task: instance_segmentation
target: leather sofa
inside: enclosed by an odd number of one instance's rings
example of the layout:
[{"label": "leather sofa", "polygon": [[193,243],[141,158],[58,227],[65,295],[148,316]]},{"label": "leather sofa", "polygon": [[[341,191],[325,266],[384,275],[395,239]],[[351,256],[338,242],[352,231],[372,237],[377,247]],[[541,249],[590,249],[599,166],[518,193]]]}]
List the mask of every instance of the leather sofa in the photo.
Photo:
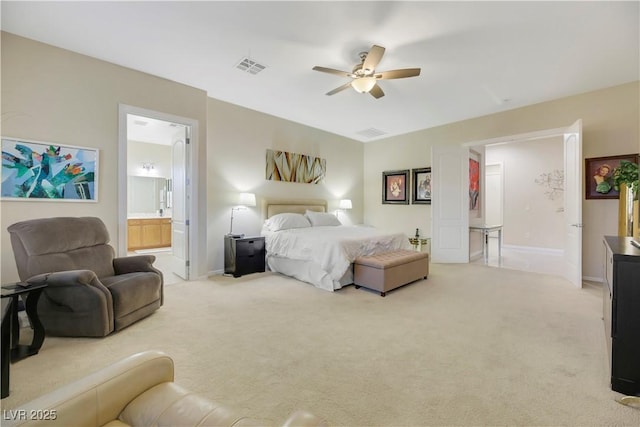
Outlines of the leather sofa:
[{"label": "leather sofa", "polygon": [[[91,427],[164,426],[179,427],[186,426],[263,426],[268,424],[263,421],[248,418],[230,409],[189,391],[174,383],[174,361],[165,353],[158,351],[147,351],[132,355],[103,369],[14,409],[4,408],[3,427]],[[282,425],[286,427],[303,426],[316,427],[327,426],[325,421],[305,411],[295,411]]]},{"label": "leather sofa", "polygon": [[156,256],[144,255],[116,258],[114,248],[108,244],[110,239],[106,226],[98,217],[56,217],[22,221],[8,227],[20,280],[27,282],[47,281],[48,285],[44,290],[38,302],[38,315],[48,335],[83,337],[102,337],[124,328],[154,312],[163,304],[163,277],[161,272],[152,266]]}]

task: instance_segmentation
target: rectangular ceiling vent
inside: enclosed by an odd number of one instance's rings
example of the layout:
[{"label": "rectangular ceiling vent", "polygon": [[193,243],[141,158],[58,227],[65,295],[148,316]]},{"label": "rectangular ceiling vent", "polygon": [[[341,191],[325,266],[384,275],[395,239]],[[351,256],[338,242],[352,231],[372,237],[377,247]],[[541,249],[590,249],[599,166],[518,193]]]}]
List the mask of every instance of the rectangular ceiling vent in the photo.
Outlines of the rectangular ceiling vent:
[{"label": "rectangular ceiling vent", "polygon": [[381,136],[386,134],[386,132],[375,128],[370,128],[357,132],[357,134],[366,138],[373,138]]},{"label": "rectangular ceiling vent", "polygon": [[247,57],[241,59],[236,66],[236,68],[242,71],[255,75],[264,70],[266,66],[258,63],[251,59]]}]

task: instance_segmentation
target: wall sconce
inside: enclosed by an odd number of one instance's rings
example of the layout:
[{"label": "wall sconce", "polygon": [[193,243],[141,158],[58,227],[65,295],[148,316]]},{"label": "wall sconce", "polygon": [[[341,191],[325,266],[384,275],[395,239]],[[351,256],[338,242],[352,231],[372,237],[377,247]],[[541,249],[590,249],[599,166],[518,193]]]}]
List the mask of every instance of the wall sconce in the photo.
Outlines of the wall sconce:
[{"label": "wall sconce", "polygon": [[143,162],[142,167],[147,173],[154,169],[154,163],[152,162]]},{"label": "wall sconce", "polygon": [[232,231],[233,223],[233,216],[235,210],[242,210],[248,207],[252,207],[256,206],[256,199],[254,193],[239,193],[239,205],[231,208],[231,213],[230,230],[227,236],[236,237],[240,237],[243,235],[234,235]]},{"label": "wall sconce", "polygon": [[338,213],[341,211],[348,210],[352,209],[352,201],[349,199],[341,199],[339,203],[339,208],[336,212],[336,217],[338,217]]}]

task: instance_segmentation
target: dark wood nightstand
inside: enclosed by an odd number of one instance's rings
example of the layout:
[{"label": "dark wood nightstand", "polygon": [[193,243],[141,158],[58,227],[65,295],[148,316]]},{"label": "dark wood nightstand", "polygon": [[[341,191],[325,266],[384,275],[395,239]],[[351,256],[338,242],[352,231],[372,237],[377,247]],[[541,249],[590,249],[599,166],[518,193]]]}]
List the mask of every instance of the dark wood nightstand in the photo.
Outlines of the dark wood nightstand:
[{"label": "dark wood nightstand", "polygon": [[224,241],[224,270],[225,274],[232,274],[235,278],[247,274],[265,271],[265,241],[264,237],[241,237],[225,236]]}]

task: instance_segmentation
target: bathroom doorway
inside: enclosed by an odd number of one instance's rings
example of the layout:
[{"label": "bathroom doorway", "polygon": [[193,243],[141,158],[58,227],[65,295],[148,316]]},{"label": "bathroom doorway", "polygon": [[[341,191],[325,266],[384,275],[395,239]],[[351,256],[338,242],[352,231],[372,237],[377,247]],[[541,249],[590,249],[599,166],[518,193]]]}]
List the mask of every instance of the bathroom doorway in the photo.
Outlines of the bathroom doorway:
[{"label": "bathroom doorway", "polygon": [[121,113],[121,145],[121,157],[126,165],[125,171],[120,173],[121,194],[120,199],[120,251],[128,255],[153,254],[156,258],[154,266],[163,272],[165,285],[189,280],[190,270],[189,248],[190,186],[190,142],[191,126],[160,114],[146,111],[133,111]]}]

